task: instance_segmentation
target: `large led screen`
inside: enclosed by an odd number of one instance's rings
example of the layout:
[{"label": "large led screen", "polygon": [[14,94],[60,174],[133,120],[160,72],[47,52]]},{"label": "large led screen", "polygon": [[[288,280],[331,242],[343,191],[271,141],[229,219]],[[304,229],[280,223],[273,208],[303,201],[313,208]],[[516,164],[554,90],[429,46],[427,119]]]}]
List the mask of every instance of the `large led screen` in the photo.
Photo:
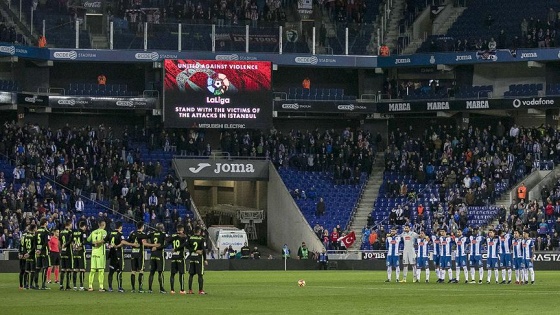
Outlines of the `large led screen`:
[{"label": "large led screen", "polygon": [[252,128],[257,129],[270,127],[272,122],[271,67],[271,62],[235,61],[201,60],[165,60],[164,99],[164,125],[169,128],[233,128],[237,129]]}]

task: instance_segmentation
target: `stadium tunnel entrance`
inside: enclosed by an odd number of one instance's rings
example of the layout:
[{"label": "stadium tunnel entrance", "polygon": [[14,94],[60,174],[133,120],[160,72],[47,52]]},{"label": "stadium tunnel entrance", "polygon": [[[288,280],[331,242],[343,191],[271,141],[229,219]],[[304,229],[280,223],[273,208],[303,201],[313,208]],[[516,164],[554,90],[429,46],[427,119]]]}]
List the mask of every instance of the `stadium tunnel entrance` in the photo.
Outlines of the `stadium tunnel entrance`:
[{"label": "stadium tunnel entrance", "polygon": [[[217,226],[234,226],[247,232],[248,239],[254,244],[265,245],[279,254],[284,243],[295,249],[303,240],[318,250],[322,245],[299,210],[275,168],[270,161],[263,159],[236,157],[215,153],[209,157],[175,156],[173,160],[173,167],[178,177],[185,181],[196,209],[208,227]],[[223,252],[222,248],[214,248]],[[253,214],[255,219],[250,219]]]}]

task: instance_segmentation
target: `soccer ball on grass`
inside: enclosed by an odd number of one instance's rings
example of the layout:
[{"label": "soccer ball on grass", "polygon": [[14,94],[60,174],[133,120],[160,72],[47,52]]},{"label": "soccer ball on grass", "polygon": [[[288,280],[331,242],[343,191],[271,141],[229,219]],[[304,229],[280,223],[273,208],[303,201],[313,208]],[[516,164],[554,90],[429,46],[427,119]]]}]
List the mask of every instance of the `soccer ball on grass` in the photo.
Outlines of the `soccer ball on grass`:
[{"label": "soccer ball on grass", "polygon": [[305,280],[300,279],[299,281],[298,279],[298,286],[300,287],[304,287],[306,284]]}]

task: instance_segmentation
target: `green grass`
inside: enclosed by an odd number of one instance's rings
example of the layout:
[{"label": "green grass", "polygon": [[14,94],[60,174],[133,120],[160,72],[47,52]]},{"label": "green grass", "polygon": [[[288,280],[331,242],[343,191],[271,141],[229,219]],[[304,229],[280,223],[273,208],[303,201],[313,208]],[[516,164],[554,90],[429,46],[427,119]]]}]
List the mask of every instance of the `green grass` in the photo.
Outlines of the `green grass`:
[{"label": "green grass", "polygon": [[[378,271],[233,271],[208,271],[205,277],[206,296],[193,296],[148,294],[59,291],[57,285],[52,284],[50,291],[18,290],[18,274],[0,274],[0,291],[2,314],[92,314],[96,312],[102,314],[151,314],[156,315],[190,313],[199,309],[202,314],[356,314],[399,314],[403,313],[420,314],[456,313],[483,314],[558,314],[560,291],[560,272],[537,272],[535,285],[458,284],[412,283],[403,283],[384,283],[386,272]],[[125,289],[130,288],[130,278],[128,272],[124,277]],[[297,279],[306,279],[307,286],[298,288]],[[168,287],[168,272],[166,272],[166,286]],[[158,285],[155,279],[154,288]]]}]

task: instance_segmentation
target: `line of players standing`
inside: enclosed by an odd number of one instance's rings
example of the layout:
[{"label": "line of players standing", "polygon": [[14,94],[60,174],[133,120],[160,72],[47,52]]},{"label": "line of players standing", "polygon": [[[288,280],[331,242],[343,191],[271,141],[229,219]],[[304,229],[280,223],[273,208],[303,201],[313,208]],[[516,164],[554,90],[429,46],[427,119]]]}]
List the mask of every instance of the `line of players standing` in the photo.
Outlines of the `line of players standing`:
[{"label": "line of players standing", "polygon": [[[194,229],[194,235],[186,235],[184,227],[179,225],[176,233],[169,236],[165,233],[163,224],[158,224],[155,231],[148,234],[144,232],[144,222],[138,222],[134,231],[125,239],[122,233],[122,223],[117,221],[115,230],[107,234],[102,241],[92,241],[91,235],[88,236],[86,222],[79,222],[79,229],[73,230],[71,221],[66,221],[64,229],[58,232],[59,236],[60,256],[51,254],[47,245],[51,233],[47,228],[47,219],[41,219],[39,228],[33,224],[28,226],[22,237],[21,245],[19,249],[20,269],[19,281],[21,289],[30,289],[47,290],[46,280],[47,269],[55,260],[59,260],[61,273],[60,280],[60,290],[76,290],[85,291],[84,284],[86,268],[86,244],[106,247],[99,255],[92,255],[90,272],[99,274],[99,291],[104,291],[104,272],[106,261],[109,260],[108,291],[113,292],[113,280],[115,273],[119,292],[124,292],[122,281],[122,273],[124,269],[124,247],[129,245],[132,249],[131,254],[131,292],[143,293],[144,249],[148,247],[151,251],[148,294],[152,292],[152,285],[155,274],[158,273],[158,280],[160,287],[160,293],[165,293],[163,273],[165,264],[165,249],[169,244],[172,248],[171,261],[171,274],[170,278],[171,294],[175,293],[175,276],[179,274],[180,294],[187,294],[184,285],[184,275],[187,271],[186,255],[188,256],[189,288],[188,294],[193,294],[192,285],[194,275],[198,275],[199,294],[206,294],[203,288],[204,266],[208,265],[206,258],[206,241],[199,226]],[[93,291],[93,278],[90,273],[89,290]],[[136,278],[138,278],[138,291],[136,291]],[[39,276],[41,276],[41,285],[39,285]],[[108,250],[108,257],[104,256]],[[79,278],[79,289],[77,285]]]},{"label": "line of players standing", "polygon": [[[460,230],[455,234],[447,235],[446,229],[441,229],[431,236],[426,235],[423,230],[420,234],[410,231],[410,227],[405,226],[402,234],[398,235],[396,229],[392,228],[386,239],[386,245],[388,250],[386,263],[388,277],[386,282],[391,282],[392,270],[395,268],[396,282],[406,282],[409,264],[412,266],[414,282],[419,282],[421,277],[421,270],[425,269],[425,281],[430,282],[430,256],[432,256],[433,264],[439,284],[445,282],[446,272],[450,283],[458,283],[460,280],[461,268],[464,273],[465,283],[469,283],[468,260],[470,268],[470,283],[476,283],[475,275],[477,267],[479,272],[478,284],[482,284],[484,273],[482,253],[485,248],[487,255],[486,265],[487,277],[487,283],[490,283],[493,269],[496,283],[507,284],[512,283],[512,270],[515,270],[515,284],[529,284],[529,275],[533,285],[535,279],[533,264],[534,240],[530,238],[528,231],[514,231],[513,236],[507,231],[496,232],[490,229],[486,237],[475,227],[472,237],[463,236]],[[400,281],[400,262],[401,246],[402,244],[403,278]],[[455,266],[455,277],[453,277],[452,262],[454,256]],[[499,268],[501,272],[501,282],[499,282]]]}]

